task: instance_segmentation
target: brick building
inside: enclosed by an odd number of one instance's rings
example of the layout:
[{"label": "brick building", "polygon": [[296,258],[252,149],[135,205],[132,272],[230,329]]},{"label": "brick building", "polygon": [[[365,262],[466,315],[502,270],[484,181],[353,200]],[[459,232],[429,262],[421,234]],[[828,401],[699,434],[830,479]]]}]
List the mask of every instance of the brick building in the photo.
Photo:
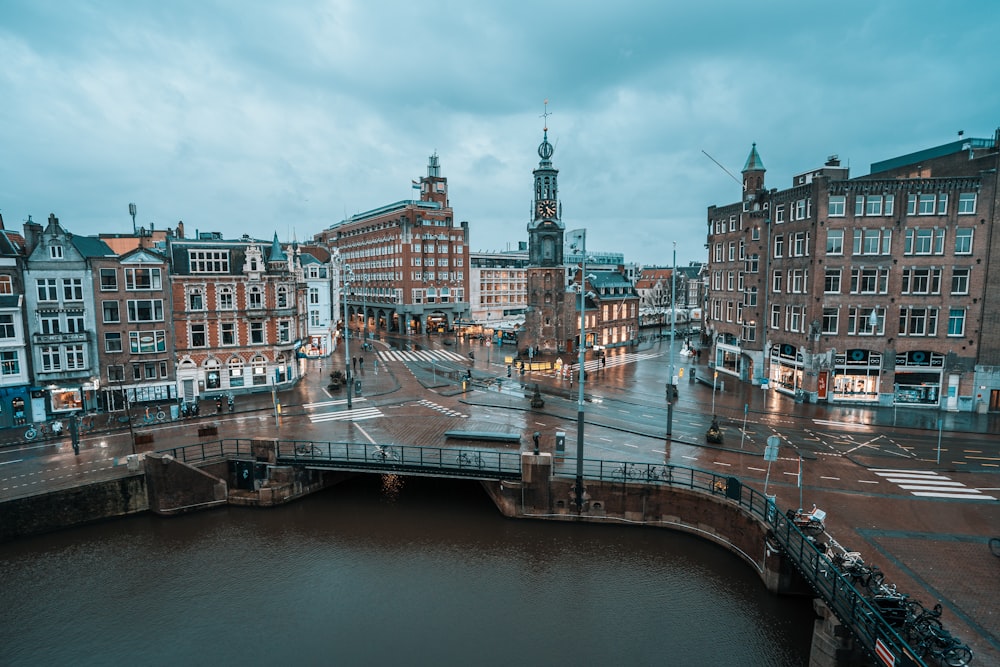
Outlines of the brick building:
[{"label": "brick building", "polygon": [[349,325],[354,329],[364,325],[367,331],[388,331],[409,334],[449,332],[457,321],[467,319],[469,310],[467,298],[469,255],[467,222],[456,223],[448,200],[447,179],[441,176],[438,155],[431,155],[426,176],[413,184],[420,194],[420,200],[403,200],[352,216],[315,235],[314,240],[334,250],[348,269],[346,280],[341,277],[347,305]]},{"label": "brick building", "polygon": [[712,362],[720,372],[806,400],[861,404],[922,406],[962,411],[996,409],[1000,394],[995,370],[1000,354],[1000,342],[984,323],[997,320],[996,298],[986,288],[1000,256],[991,246],[992,227],[997,223],[997,137],[989,139],[968,139],[873,164],[870,175],[852,179],[834,155],[823,167],[794,176],[790,189],[767,189],[764,184],[765,168],[754,145],[743,171],[743,201],[708,208],[709,279],[706,327],[712,338]]},{"label": "brick building", "polygon": [[300,369],[296,359],[296,351],[306,336],[305,286],[296,251],[287,254],[275,236],[271,244],[244,236],[241,240],[226,240],[216,233],[203,233],[194,239],[170,237],[166,245],[171,268],[171,298],[177,360],[176,374],[182,401],[289,386],[300,378]]}]

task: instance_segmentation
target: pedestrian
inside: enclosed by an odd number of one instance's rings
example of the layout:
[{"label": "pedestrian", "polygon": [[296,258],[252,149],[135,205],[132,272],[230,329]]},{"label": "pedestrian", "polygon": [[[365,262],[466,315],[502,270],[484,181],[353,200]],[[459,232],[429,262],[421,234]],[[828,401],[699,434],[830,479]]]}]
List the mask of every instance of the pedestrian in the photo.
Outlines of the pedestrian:
[{"label": "pedestrian", "polygon": [[359,361],[358,366],[359,364],[360,371],[363,376],[364,372],[363,367],[364,358],[360,357],[358,361]]},{"label": "pedestrian", "polygon": [[601,363],[602,367],[606,367],[606,358],[603,354],[601,358]]},{"label": "pedestrian", "polygon": [[357,357],[352,357],[352,366],[355,371],[357,368]]}]

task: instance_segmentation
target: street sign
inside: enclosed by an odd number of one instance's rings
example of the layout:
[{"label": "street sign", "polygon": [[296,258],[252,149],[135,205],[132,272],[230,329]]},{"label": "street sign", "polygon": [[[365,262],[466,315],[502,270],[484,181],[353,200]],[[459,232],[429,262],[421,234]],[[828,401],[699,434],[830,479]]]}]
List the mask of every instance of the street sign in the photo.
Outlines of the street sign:
[{"label": "street sign", "polygon": [[780,437],[772,435],[767,438],[767,442],[764,454],[764,460],[772,462],[778,459],[778,450],[780,443]]},{"label": "street sign", "polygon": [[887,646],[883,642],[881,638],[876,638],[875,651],[878,658],[888,667],[894,667],[895,663],[895,656]]}]

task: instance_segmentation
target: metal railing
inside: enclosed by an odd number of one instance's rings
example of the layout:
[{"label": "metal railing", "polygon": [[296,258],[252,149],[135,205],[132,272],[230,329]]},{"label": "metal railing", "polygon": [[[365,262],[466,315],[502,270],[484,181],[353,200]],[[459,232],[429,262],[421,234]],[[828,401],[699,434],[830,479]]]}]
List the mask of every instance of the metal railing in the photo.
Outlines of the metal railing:
[{"label": "metal railing", "polygon": [[[685,466],[592,459],[585,459],[583,471],[586,479],[625,485],[653,485],[687,489],[721,497],[767,525],[769,546],[784,553],[810,586],[871,656],[888,650],[900,665],[927,665],[866,598],[817,545],[814,538],[807,536],[765,495],[736,478]],[[335,469],[477,479],[521,479],[521,452],[477,449],[294,440],[277,442],[278,463]],[[224,439],[157,451],[188,463],[252,457],[251,439]],[[555,477],[575,478],[575,470],[557,464],[552,472]]]},{"label": "metal railing", "polygon": [[[871,656],[876,658],[877,652],[889,651],[895,657],[897,665],[913,665],[924,667],[928,665],[882,616],[865,596],[816,544],[815,539],[806,535],[765,495],[753,488],[742,484],[738,478],[683,466],[601,460],[584,460],[584,478],[610,483],[666,486],[688,489],[725,498],[769,527],[768,541],[773,549],[782,551],[810,586]],[[575,472],[568,468],[554,470],[554,476],[575,477]]]}]

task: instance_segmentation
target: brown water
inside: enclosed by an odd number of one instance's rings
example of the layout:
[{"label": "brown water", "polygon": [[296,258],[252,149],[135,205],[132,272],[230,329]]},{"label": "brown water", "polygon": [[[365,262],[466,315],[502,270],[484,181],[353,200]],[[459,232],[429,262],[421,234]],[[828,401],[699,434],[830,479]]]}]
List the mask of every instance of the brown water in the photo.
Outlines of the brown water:
[{"label": "brown water", "polygon": [[797,666],[807,664],[813,612],[807,599],[770,596],[751,569],[724,549],[695,538],[661,529],[503,519],[475,483],[369,477],[275,510],[228,508],[172,518],[135,517],[0,545],[0,665],[624,665],[756,665]]}]

